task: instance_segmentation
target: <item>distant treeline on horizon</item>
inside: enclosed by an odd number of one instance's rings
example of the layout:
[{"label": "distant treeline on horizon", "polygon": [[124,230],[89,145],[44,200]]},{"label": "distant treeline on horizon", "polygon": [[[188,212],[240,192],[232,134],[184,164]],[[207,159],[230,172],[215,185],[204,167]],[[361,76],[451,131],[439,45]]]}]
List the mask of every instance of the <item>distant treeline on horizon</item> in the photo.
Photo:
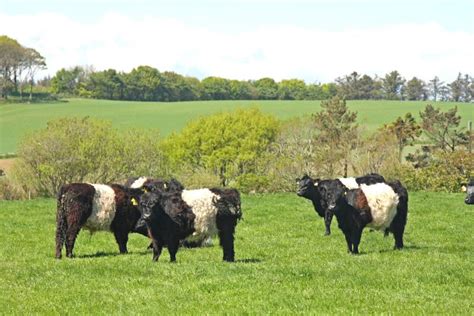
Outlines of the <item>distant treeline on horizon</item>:
[{"label": "distant treeline on horizon", "polygon": [[324,100],[337,95],[349,100],[368,99],[403,100],[422,100],[468,102],[474,101],[474,80],[472,76],[459,74],[456,80],[451,83],[445,84],[437,76],[427,83],[415,77],[408,81],[401,76],[398,71],[393,71],[382,77],[373,78],[368,75],[361,75],[356,72],[337,78],[335,82],[307,84],[301,79],[289,79],[278,82],[271,78],[266,77],[258,80],[240,81],[211,76],[200,80],[194,77],[190,77],[167,71],[161,73],[158,69],[148,66],[140,66],[127,73],[110,69],[102,71],[93,71],[83,67],[77,66],[73,68],[59,70],[49,83],[51,93],[101,99],[148,101],[182,101],[205,100]]},{"label": "distant treeline on horizon", "polygon": [[396,69],[382,77],[360,74],[356,72],[340,77],[329,83],[314,83],[308,84],[299,79],[289,79],[278,82],[271,78],[267,77],[256,80],[233,80],[212,76],[200,80],[194,77],[184,76],[171,71],[162,72],[150,66],[140,66],[127,73],[114,70],[95,71],[90,67],[77,66],[57,71],[54,77],[47,77],[40,80],[35,80],[39,71],[46,68],[46,59],[34,49],[25,47],[7,36],[0,36],[0,97],[7,98],[12,95],[23,97],[25,88],[29,88],[30,99],[34,92],[49,93],[62,96],[76,96],[88,98],[141,101],[182,101],[205,100],[322,100],[337,96],[350,100],[366,99],[405,100],[422,100],[468,102],[474,101],[474,79],[471,75],[459,73],[456,79],[450,83],[443,82],[436,76],[427,82],[415,77],[409,80],[403,78]]}]

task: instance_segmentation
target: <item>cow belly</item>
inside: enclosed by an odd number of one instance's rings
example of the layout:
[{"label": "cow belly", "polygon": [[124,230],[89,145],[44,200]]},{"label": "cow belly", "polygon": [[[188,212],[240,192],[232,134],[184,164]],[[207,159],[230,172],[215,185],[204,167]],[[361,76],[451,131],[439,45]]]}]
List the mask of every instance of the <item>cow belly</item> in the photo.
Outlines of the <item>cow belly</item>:
[{"label": "cow belly", "polygon": [[111,187],[106,185],[92,184],[95,188],[95,192],[92,205],[92,212],[85,224],[83,228],[90,230],[91,232],[100,231],[111,231],[111,224],[115,216],[116,211],[115,196],[115,192]]}]

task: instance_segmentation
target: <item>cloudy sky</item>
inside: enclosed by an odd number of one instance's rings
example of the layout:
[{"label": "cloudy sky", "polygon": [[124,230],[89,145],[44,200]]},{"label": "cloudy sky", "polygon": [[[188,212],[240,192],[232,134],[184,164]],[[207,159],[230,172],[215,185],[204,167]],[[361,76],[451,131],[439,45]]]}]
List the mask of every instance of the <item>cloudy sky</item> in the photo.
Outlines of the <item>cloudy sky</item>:
[{"label": "cloudy sky", "polygon": [[340,76],[354,72],[381,76],[396,69],[408,80],[415,76],[428,81],[436,75],[448,82],[454,80],[459,72],[474,75],[474,0],[272,0],[82,0],[0,0],[0,33],[16,39],[24,46],[35,48],[45,57],[48,67],[47,73],[53,75],[58,69],[81,65],[91,65],[97,70],[112,68],[126,72],[140,65],[150,65],[162,71],[168,70],[195,77],[218,76],[233,79],[257,79],[268,76],[277,80],[293,78],[303,79],[307,82],[329,82]]}]

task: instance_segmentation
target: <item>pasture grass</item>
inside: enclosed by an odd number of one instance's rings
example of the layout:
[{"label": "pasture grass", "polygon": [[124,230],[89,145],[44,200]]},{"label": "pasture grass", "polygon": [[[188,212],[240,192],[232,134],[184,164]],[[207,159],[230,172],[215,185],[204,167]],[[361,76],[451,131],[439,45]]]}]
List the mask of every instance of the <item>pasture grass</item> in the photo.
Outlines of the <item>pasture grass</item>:
[{"label": "pasture grass", "polygon": [[129,254],[119,255],[112,233],[97,233],[91,237],[87,231],[80,232],[75,249],[75,259],[54,260],[55,199],[38,199],[30,201],[0,201],[0,313],[7,314],[272,314],[434,314],[473,315],[474,261],[473,245],[474,207],[463,204],[463,194],[431,193],[411,193],[409,216],[405,237],[406,248],[401,251],[393,251],[393,237],[384,238],[380,232],[364,231],[360,248],[361,254],[357,256],[347,254],[343,236],[334,221],[331,236],[325,238],[323,220],[316,215],[310,202],[293,194],[243,195],[244,219],[237,225],[236,240],[236,263],[225,263],[221,261],[222,252],[218,246],[195,249],[179,249],[176,264],[171,264],[166,249],[157,264],[151,261],[151,252],[146,250],[149,241],[143,236],[132,234],[129,243]]},{"label": "pasture grass", "polygon": [[[135,127],[159,129],[164,137],[174,131],[179,131],[193,118],[223,111],[230,111],[237,108],[257,107],[267,113],[271,113],[281,119],[286,119],[314,113],[320,110],[320,101],[264,101],[260,100],[248,101],[204,101],[182,102],[144,102],[122,101],[79,99],[70,99],[65,102],[57,102],[30,104],[22,103],[0,104],[0,153],[15,153],[19,140],[27,133],[45,127],[48,121],[55,118],[75,116],[79,117],[88,116],[112,121],[113,126],[119,129]],[[430,101],[409,101],[363,100],[361,101],[347,101],[350,110],[358,112],[358,122],[368,131],[373,131],[386,123],[392,122],[398,117],[410,112],[416,116]],[[466,121],[474,119],[473,106],[467,103],[439,102],[434,105],[445,110],[457,106],[458,112],[463,118],[462,126],[466,126]]]}]

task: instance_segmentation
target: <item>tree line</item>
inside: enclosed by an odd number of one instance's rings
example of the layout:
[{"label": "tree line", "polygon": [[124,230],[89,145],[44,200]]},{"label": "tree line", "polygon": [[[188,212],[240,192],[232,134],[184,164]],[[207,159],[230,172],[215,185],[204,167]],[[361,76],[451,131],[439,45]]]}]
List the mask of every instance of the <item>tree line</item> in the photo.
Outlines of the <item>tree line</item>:
[{"label": "tree line", "polygon": [[279,82],[267,77],[256,80],[234,80],[212,76],[200,80],[194,77],[185,76],[169,71],[161,72],[157,69],[149,66],[140,66],[129,72],[119,72],[113,69],[101,71],[95,71],[86,67],[77,66],[73,68],[59,70],[51,80],[51,91],[56,94],[62,94],[90,98],[120,100],[147,101],[183,101],[206,100],[323,100],[338,96],[347,100],[369,99],[402,100],[422,100],[468,102],[474,101],[474,78],[470,75],[459,73],[456,79],[450,83],[443,82],[436,76],[427,82],[415,77],[407,81],[395,70],[382,77],[365,75],[361,75],[356,72],[337,78],[335,82],[325,83],[312,83],[308,84],[299,79],[286,79]]},{"label": "tree line", "polygon": [[17,41],[6,36],[0,36],[0,97],[7,98],[11,93],[16,93],[23,97],[24,88],[29,86],[29,96],[30,100],[32,97],[34,81],[35,76],[39,70],[45,69],[46,65],[45,58],[38,52],[35,49],[22,46]]},{"label": "tree line", "polygon": [[356,72],[340,77],[329,83],[308,83],[299,79],[286,79],[278,82],[271,78],[267,77],[256,80],[234,80],[212,76],[200,80],[194,77],[186,76],[170,71],[162,72],[152,66],[139,66],[128,72],[121,72],[114,69],[96,71],[91,67],[78,66],[60,69],[52,78],[48,77],[35,81],[38,71],[46,68],[45,58],[33,48],[24,47],[15,40],[5,36],[0,36],[0,96],[6,98],[10,95],[18,94],[23,97],[23,87],[30,86],[30,100],[35,83],[37,91],[46,92],[61,96],[73,96],[102,99],[144,101],[166,101],[223,100],[324,100],[337,96],[350,100],[364,99],[415,100],[470,102],[474,99],[474,79],[471,75],[459,73],[453,82],[445,83],[436,76],[427,82],[415,77],[409,80],[405,79],[396,69],[382,77],[360,74]]}]

